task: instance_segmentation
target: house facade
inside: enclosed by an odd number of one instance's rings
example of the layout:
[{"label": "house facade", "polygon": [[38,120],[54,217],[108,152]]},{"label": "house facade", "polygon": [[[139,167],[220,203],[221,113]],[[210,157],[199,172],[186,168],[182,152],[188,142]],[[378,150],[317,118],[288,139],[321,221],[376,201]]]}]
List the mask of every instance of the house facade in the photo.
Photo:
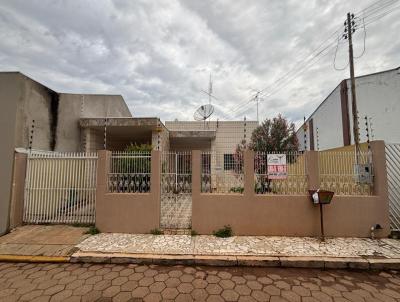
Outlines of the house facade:
[{"label": "house facade", "polygon": [[210,121],[205,123],[192,121],[172,121],[163,123],[158,117],[143,118],[133,117],[122,96],[118,95],[73,94],[57,92],[19,72],[0,72],[0,102],[2,106],[0,113],[0,124],[2,131],[2,143],[0,147],[0,154],[2,158],[0,177],[3,181],[0,185],[0,234],[6,232],[9,224],[9,220],[14,154],[16,148],[48,151],[65,152],[94,152],[105,149],[113,151],[118,150],[123,150],[130,144],[151,144],[154,150],[165,151],[185,151],[198,150],[214,152],[218,152],[228,160],[224,153],[233,153],[237,145],[245,138],[249,138],[252,132],[258,124],[254,121]]}]

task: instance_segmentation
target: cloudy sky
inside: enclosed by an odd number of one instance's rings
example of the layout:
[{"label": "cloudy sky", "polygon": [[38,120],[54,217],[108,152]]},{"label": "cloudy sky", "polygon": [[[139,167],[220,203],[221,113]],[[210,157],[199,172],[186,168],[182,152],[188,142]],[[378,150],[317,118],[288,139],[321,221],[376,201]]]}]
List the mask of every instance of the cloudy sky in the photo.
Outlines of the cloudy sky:
[{"label": "cloudy sky", "polygon": [[[309,114],[343,78],[348,77],[348,70],[337,71],[332,67],[337,37],[343,30],[343,22],[348,11],[357,13],[359,28],[355,35],[355,55],[362,53],[364,33],[360,11],[377,1],[333,0],[282,1],[274,0],[110,0],[87,0],[73,1],[51,0],[0,0],[0,71],[18,70],[59,92],[113,94],[122,94],[134,116],[159,116],[163,120],[193,120],[194,109],[208,101],[208,96],[200,91],[208,89],[208,76],[212,73],[215,113],[212,119],[256,119],[256,102],[248,103],[255,91],[265,89],[260,104],[260,118],[271,117],[280,112],[296,123]],[[381,0],[377,6],[392,2],[389,14],[366,26],[366,49],[364,55],[356,61],[356,75],[400,67],[400,40],[398,36],[400,25],[400,1]],[[340,68],[346,66],[347,51],[345,41],[340,41],[335,65]],[[373,13],[366,20],[372,20],[380,11],[372,7],[364,14]],[[318,53],[325,48],[318,57],[308,56],[314,50]]]}]

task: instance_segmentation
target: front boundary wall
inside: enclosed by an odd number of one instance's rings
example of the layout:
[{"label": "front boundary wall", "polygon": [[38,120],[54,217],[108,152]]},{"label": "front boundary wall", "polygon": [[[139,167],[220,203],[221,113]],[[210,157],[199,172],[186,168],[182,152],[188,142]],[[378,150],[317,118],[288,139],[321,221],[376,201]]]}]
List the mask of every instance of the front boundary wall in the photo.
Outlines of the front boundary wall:
[{"label": "front boundary wall", "polygon": [[108,175],[110,164],[111,152],[102,150],[98,152],[98,165],[97,184],[96,207],[96,226],[103,232],[132,233],[149,233],[151,229],[159,228],[160,218],[160,151],[151,151],[151,184],[149,193],[108,193]]},{"label": "front boundary wall", "polygon": [[[200,234],[209,234],[225,225],[231,225],[235,235],[269,235],[292,236],[320,236],[319,207],[313,205],[308,195],[257,195],[254,191],[254,152],[245,150],[244,161],[245,178],[243,194],[219,194],[201,193],[200,179],[201,175],[200,167],[201,155],[200,151],[193,151],[192,167],[193,183],[192,191],[193,205],[192,228]],[[331,204],[324,206],[325,234],[329,236],[358,237],[370,237],[370,227],[379,223],[383,229],[377,232],[375,237],[385,237],[390,233],[385,155],[385,146],[383,141],[376,141],[371,143],[374,171],[374,187],[372,196],[335,196]],[[318,159],[317,152],[311,150],[307,155],[307,170],[309,189],[317,189],[318,181]]]},{"label": "front boundary wall", "polygon": [[[244,193],[201,193],[201,151],[192,151],[192,229],[201,234],[209,234],[225,225],[231,225],[235,235],[320,236],[320,219],[318,206],[313,205],[308,195],[259,195],[254,190],[254,151],[244,151]],[[149,233],[151,229],[160,228],[160,195],[161,155],[160,151],[151,151],[151,180],[150,193],[108,193],[108,169],[110,165],[111,151],[99,151],[96,205],[96,226],[103,232],[138,233]],[[373,155],[374,181],[372,195],[356,195],[352,196],[340,195],[335,196],[331,204],[324,206],[325,232],[326,236],[361,237],[370,237],[372,225],[380,224],[383,229],[375,232],[375,237],[385,237],[390,233],[387,183],[384,142],[380,141],[371,142],[371,150]],[[318,151],[309,151],[305,153],[307,165],[306,169],[308,189],[318,189],[319,182]]]}]

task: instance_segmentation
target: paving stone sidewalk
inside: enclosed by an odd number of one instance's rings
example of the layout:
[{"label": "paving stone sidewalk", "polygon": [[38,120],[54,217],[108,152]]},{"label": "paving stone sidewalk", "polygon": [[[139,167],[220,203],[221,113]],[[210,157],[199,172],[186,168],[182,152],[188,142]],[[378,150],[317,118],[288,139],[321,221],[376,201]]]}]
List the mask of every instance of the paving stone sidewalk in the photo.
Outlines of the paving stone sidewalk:
[{"label": "paving stone sidewalk", "polygon": [[82,227],[76,227],[64,225],[25,225],[17,228],[10,233],[0,237],[0,255],[29,256],[47,256],[51,257],[58,256],[68,256],[73,253],[75,249],[75,245],[86,239],[89,235],[85,234],[88,228]]},{"label": "paving stone sidewalk", "polygon": [[393,302],[400,301],[400,276],[398,271],[377,272],[365,271],[297,269],[233,267],[204,267],[141,265],[131,264],[127,265],[103,264],[52,264],[0,263],[0,301],[21,301],[46,302],[61,301],[65,302],[80,301],[110,301],[178,301],[220,301],[319,302]]},{"label": "paving stone sidewalk", "polygon": [[143,234],[139,235],[129,234],[109,234],[103,233],[88,238],[76,246],[81,252],[140,254],[190,255],[217,255],[222,256],[235,255],[258,256],[281,256],[318,257],[364,257],[394,259],[400,259],[400,240],[384,239],[375,240],[364,238],[337,238],[327,239],[323,242],[316,238],[306,237],[275,237],[253,236],[236,236],[228,238],[218,238],[214,236],[164,235],[157,235]]}]

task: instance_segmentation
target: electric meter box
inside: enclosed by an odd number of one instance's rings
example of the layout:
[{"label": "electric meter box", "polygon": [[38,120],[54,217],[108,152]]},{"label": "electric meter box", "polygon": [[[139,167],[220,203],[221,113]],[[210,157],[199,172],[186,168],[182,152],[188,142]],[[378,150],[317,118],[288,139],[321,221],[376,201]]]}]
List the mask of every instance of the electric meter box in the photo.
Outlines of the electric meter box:
[{"label": "electric meter box", "polygon": [[369,164],[361,164],[355,165],[355,176],[357,183],[362,184],[372,184],[373,182],[372,164],[368,163]]}]

